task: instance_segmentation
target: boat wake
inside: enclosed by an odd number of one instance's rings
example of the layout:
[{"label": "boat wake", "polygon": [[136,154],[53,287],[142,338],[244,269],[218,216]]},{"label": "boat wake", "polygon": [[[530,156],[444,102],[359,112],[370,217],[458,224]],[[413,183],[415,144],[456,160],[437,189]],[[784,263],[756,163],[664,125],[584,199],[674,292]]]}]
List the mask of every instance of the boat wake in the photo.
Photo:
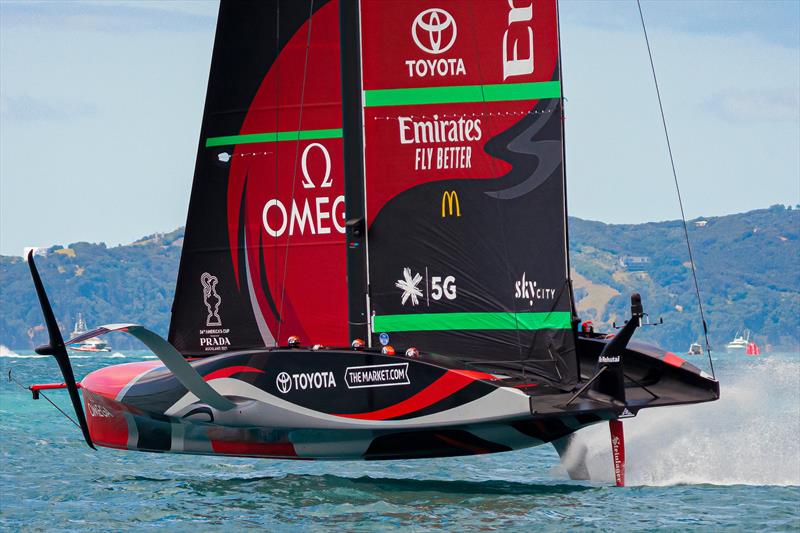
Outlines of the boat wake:
[{"label": "boat wake", "polygon": [[15,352],[4,345],[0,344],[0,357],[17,357],[19,356]]},{"label": "boat wake", "polygon": [[[688,484],[800,486],[800,441],[796,438],[800,431],[800,359],[785,357],[766,357],[756,361],[739,361],[720,378],[722,388],[720,401],[706,404],[642,411],[636,419],[625,420],[627,466],[626,475],[628,485],[665,485]],[[587,428],[577,434],[577,442],[587,445],[586,464],[592,480],[613,482],[608,427],[604,424]]]},{"label": "boat wake", "polygon": [[6,346],[1,344],[0,345],[0,358],[26,359],[34,359],[50,357],[46,355],[41,355],[35,354],[27,355],[29,354],[22,355],[15,352]]}]

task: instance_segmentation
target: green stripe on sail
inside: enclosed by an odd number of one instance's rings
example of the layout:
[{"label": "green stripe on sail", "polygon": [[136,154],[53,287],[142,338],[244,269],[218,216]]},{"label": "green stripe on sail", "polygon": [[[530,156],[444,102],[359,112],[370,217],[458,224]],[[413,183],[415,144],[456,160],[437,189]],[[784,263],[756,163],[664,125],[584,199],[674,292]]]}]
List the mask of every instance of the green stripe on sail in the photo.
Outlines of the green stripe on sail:
[{"label": "green stripe on sail", "polygon": [[342,128],[334,129],[307,130],[274,132],[212,137],[207,138],[204,146],[208,147],[223,146],[243,144],[270,142],[340,138],[343,136]]},{"label": "green stripe on sail", "polygon": [[559,80],[546,82],[514,83],[501,84],[457,86],[369,90],[364,92],[364,107],[455,103],[486,102],[561,98],[561,88]]},{"label": "green stripe on sail", "polygon": [[571,314],[567,311],[561,312],[529,312],[521,313],[499,312],[451,313],[431,313],[392,315],[381,315],[373,317],[373,330],[377,332],[465,330],[512,330],[567,329],[571,328]]}]

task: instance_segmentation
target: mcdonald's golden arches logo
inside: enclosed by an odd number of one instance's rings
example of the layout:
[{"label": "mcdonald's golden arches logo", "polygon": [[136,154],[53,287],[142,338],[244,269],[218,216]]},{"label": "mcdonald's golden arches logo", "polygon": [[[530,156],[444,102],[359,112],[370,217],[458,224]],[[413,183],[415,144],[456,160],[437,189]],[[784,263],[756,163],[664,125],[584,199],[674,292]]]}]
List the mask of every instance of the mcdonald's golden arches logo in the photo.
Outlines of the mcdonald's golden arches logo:
[{"label": "mcdonald's golden arches logo", "polygon": [[449,191],[445,190],[442,195],[441,206],[441,217],[452,216],[461,217],[459,200],[456,190]]}]

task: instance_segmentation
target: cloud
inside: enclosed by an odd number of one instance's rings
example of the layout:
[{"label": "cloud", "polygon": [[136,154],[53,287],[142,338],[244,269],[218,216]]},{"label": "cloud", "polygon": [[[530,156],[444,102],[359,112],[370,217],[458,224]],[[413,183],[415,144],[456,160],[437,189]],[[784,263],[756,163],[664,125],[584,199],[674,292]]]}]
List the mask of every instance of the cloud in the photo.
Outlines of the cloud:
[{"label": "cloud", "polygon": [[[216,19],[216,2],[185,4],[177,2],[147,4],[123,2],[49,2],[7,2],[0,2],[1,21],[4,27],[40,28],[44,29],[63,28],[123,33],[147,31],[165,31],[170,32],[213,31]],[[198,7],[206,7],[205,11]]]},{"label": "cloud", "polygon": [[706,106],[711,112],[724,119],[731,122],[800,122],[800,92],[797,87],[759,90],[746,90],[732,89],[719,92],[706,102]]},{"label": "cloud", "polygon": [[95,105],[85,102],[69,102],[45,100],[26,95],[13,97],[3,96],[0,100],[0,117],[4,120],[25,122],[46,121],[64,122],[82,118],[89,118],[99,114],[99,110]]}]

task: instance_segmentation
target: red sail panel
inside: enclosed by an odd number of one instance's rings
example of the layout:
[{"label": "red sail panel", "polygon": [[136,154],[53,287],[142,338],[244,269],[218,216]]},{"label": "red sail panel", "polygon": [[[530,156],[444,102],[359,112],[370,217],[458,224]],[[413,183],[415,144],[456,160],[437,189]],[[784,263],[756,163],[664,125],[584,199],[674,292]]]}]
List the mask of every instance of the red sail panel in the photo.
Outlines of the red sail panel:
[{"label": "red sail panel", "polygon": [[251,105],[240,132],[242,136],[281,131],[287,139],[276,142],[237,145],[232,157],[228,191],[229,235],[231,242],[236,242],[241,207],[244,211],[246,250],[231,249],[233,264],[237,265],[238,253],[246,253],[247,273],[259,310],[273,336],[280,343],[288,335],[299,335],[304,342],[340,345],[346,343],[346,296],[344,236],[344,192],[342,156],[338,2],[331,2],[320,10],[292,37],[268,72]]},{"label": "red sail panel", "polygon": [[363,0],[362,5],[362,62],[365,103],[364,117],[367,188],[367,213],[370,223],[388,200],[421,183],[450,179],[493,179],[510,171],[509,163],[484,151],[487,141],[507,130],[530,112],[537,102],[532,96],[549,88],[551,97],[559,89],[552,84],[525,88],[525,84],[552,81],[558,60],[556,9],[555,0],[516,3],[529,7],[511,8],[507,1],[483,2],[441,1],[432,9],[426,2]]},{"label": "red sail panel", "polygon": [[361,0],[362,81],[364,92],[364,156],[370,295],[373,333],[390,333],[393,346],[411,345],[448,355],[529,362],[538,373],[566,386],[577,380],[567,269],[561,97],[556,0],[480,1],[444,0],[440,2]]},{"label": "red sail panel", "polygon": [[282,344],[289,335],[299,335],[303,342],[339,345],[347,342],[347,302],[345,258],[339,2],[282,0],[277,2],[230,2],[221,4],[193,188],[169,340],[184,354],[199,355]]}]

